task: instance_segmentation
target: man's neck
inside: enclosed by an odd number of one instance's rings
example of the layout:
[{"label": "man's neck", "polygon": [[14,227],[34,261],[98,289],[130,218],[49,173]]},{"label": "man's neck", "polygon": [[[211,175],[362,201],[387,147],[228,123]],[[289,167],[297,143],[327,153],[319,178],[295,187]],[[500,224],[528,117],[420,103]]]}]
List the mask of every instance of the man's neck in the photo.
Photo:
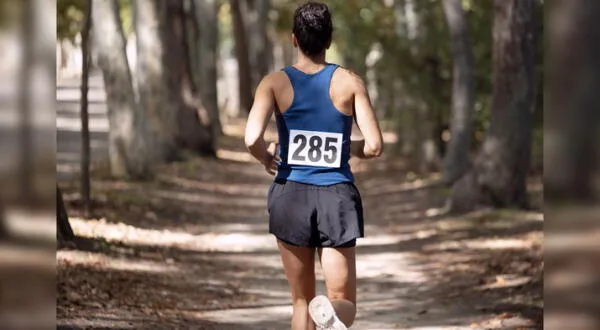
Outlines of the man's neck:
[{"label": "man's neck", "polygon": [[298,61],[296,65],[296,66],[307,69],[318,68],[322,67],[326,62],[325,57],[326,59],[325,51],[321,54],[310,57],[304,54],[300,51],[298,51]]}]

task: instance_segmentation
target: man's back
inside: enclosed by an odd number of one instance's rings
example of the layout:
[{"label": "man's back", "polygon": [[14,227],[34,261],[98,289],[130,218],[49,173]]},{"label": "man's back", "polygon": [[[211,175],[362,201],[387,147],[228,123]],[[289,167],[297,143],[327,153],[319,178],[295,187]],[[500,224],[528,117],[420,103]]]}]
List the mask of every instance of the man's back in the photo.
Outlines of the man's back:
[{"label": "man's back", "polygon": [[334,102],[344,105],[351,104],[351,93],[340,95],[344,89],[334,88],[335,95],[332,94],[333,77],[340,67],[334,64],[325,64],[305,69],[308,73],[294,66],[290,66],[283,69],[285,80],[280,75],[274,76],[280,80],[273,83],[273,93],[279,137],[281,162],[278,167],[277,180],[287,180],[316,185],[331,185],[344,182],[353,182],[354,178],[351,172],[349,164],[353,114],[352,109],[344,109],[346,113],[337,108]]},{"label": "man's back", "polygon": [[[336,109],[342,113],[350,116],[354,116],[354,109],[353,105],[354,97],[358,85],[362,84],[360,78],[347,69],[339,66],[335,71],[332,78],[329,93],[331,99]],[[289,78],[284,71],[278,71],[272,73],[266,77],[272,90],[277,110],[281,113],[285,112],[291,106],[294,96],[294,90]],[[299,70],[312,75],[321,69],[310,71],[304,68],[296,68]]]}]

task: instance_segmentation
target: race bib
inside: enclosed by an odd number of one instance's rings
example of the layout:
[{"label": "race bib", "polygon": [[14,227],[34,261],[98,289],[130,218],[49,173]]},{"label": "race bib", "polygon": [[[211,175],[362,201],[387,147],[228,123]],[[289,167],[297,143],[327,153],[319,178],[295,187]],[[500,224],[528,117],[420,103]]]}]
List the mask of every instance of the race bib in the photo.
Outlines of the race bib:
[{"label": "race bib", "polygon": [[300,130],[290,130],[289,146],[288,151],[288,164],[297,165],[303,165],[323,167],[339,168],[341,163],[341,156],[343,135],[340,133],[336,133]]}]

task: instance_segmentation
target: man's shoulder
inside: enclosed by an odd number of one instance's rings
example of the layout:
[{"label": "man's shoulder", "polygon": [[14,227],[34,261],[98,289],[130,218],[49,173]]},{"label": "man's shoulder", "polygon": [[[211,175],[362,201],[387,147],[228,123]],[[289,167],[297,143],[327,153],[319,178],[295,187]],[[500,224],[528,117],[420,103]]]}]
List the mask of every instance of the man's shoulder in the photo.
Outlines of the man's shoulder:
[{"label": "man's shoulder", "polygon": [[348,76],[346,77],[351,77],[354,79],[360,79],[360,76],[354,71],[350,68],[346,67],[342,65],[338,65],[338,69],[335,71]]},{"label": "man's shoulder", "polygon": [[340,83],[349,88],[354,89],[352,90],[359,88],[364,85],[362,78],[355,72],[351,69],[343,66],[339,66],[337,70],[335,71],[334,76],[336,83]]},{"label": "man's shoulder", "polygon": [[287,76],[284,71],[280,70],[269,73],[265,76],[264,75],[263,82],[270,86],[270,87],[279,86],[283,83],[284,83],[288,80]]}]

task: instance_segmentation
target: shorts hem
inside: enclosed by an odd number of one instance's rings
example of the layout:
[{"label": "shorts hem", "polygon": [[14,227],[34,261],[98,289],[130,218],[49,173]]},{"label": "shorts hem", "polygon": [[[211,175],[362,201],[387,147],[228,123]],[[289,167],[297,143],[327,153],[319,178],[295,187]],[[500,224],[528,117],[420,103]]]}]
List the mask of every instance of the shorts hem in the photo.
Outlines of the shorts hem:
[{"label": "shorts hem", "polygon": [[[276,239],[286,244],[298,247],[315,248],[336,248],[355,247],[359,238],[363,238],[365,236],[358,236],[353,238],[342,240],[334,245],[330,245],[324,246],[319,244],[301,243],[295,242],[288,239],[282,238],[278,235],[274,233],[270,232]],[[349,244],[353,242],[355,243],[350,246],[343,246]]]}]

